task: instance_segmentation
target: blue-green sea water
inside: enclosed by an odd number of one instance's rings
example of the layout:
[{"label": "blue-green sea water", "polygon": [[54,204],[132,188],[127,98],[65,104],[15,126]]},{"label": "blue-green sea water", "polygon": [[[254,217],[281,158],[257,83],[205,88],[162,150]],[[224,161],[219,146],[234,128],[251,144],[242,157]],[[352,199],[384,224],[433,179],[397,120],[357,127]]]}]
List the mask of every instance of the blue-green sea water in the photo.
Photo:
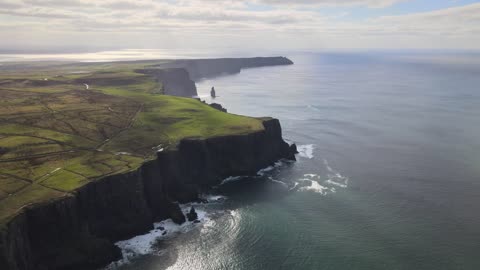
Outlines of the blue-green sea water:
[{"label": "blue-green sea water", "polygon": [[208,91],[214,85],[218,96],[214,101],[220,103],[233,113],[255,116],[273,116],[280,119],[284,137],[299,146],[300,153],[295,163],[282,162],[262,172],[255,178],[232,179],[215,189],[209,197],[210,204],[197,205],[202,222],[196,225],[174,226],[167,221],[160,224],[168,230],[166,237],[157,231],[120,243],[127,255],[131,256],[128,263],[114,268],[123,269],[197,269],[202,270],[225,269],[253,270],[268,269],[356,269],[367,270],[382,269],[403,270],[480,269],[480,60],[480,55],[473,53],[364,53],[308,53],[287,55],[296,65],[247,69],[238,74],[200,81],[197,85],[201,99],[212,102]]}]

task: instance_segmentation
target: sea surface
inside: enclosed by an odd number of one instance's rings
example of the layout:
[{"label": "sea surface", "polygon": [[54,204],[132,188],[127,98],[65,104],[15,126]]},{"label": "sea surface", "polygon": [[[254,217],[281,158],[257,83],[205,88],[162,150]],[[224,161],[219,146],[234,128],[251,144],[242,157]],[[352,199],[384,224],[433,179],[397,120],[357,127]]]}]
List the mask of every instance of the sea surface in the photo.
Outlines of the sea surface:
[{"label": "sea surface", "polygon": [[[280,269],[378,269],[405,270],[480,269],[480,57],[477,53],[433,52],[324,52],[287,55],[296,65],[248,69],[236,74],[197,82],[200,97],[210,103],[209,90],[214,85],[218,96],[214,101],[222,104],[232,113],[254,116],[273,116],[281,120],[284,138],[297,144],[300,152],[295,163],[280,162],[251,178],[229,178],[206,197],[211,203],[195,205],[202,223],[177,226],[168,221],[156,224],[159,229],[117,244],[122,247],[127,259],[110,268],[117,269],[237,269],[241,270]],[[191,205],[183,205],[186,212]]]}]

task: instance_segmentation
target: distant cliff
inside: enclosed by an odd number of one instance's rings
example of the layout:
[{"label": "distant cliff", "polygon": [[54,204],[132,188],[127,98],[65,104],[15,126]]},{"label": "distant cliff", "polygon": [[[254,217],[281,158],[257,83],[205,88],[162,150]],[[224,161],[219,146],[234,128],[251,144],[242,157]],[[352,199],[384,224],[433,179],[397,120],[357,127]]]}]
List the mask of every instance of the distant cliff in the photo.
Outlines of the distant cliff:
[{"label": "distant cliff", "polygon": [[282,158],[295,159],[296,148],[283,141],[279,121],[275,119],[264,119],[263,124],[265,129],[247,134],[200,139],[183,139],[176,148],[160,152],[155,160],[148,161],[136,170],[122,174],[109,176],[90,183],[63,198],[25,207],[22,212],[0,229],[0,269],[25,270],[95,269],[121,257],[121,251],[112,243],[151,230],[153,221],[170,218],[181,223],[185,218],[176,202],[185,202],[197,200],[199,192],[219,183],[226,177],[234,175],[253,175],[259,170]]},{"label": "distant cliff", "polygon": [[156,65],[156,67],[163,68],[185,68],[188,72],[194,81],[204,78],[208,78],[225,74],[233,74],[241,72],[242,69],[247,68],[286,65],[293,65],[292,61],[285,57],[257,57],[253,58],[230,58],[208,59],[177,60],[175,60],[164,64]]},{"label": "distant cliff", "polygon": [[233,74],[241,72],[242,69],[248,68],[283,65],[290,65],[294,63],[286,57],[256,57],[254,58],[233,58],[211,59],[175,60],[166,63],[153,65],[147,68],[135,70],[136,72],[146,74],[154,77],[156,81],[161,84],[161,89],[157,89],[159,93],[175,96],[190,97],[197,95],[197,90],[194,81],[204,78],[208,78],[226,74]]},{"label": "distant cliff", "polygon": [[164,69],[153,68],[149,69],[140,69],[135,71],[137,72],[150,75],[154,77],[156,81],[162,85],[158,92],[163,94],[175,96],[190,97],[197,95],[197,90],[194,81],[190,77],[188,72],[183,68],[166,68]]}]

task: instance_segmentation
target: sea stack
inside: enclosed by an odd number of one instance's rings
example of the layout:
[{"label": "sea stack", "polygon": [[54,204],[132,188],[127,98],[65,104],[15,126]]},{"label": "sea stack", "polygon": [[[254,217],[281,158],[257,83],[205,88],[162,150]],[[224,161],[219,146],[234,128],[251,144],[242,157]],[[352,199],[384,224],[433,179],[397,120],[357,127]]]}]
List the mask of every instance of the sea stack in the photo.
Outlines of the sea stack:
[{"label": "sea stack", "polygon": [[189,212],[189,213],[186,214],[188,221],[194,221],[198,219],[198,215],[195,210],[193,206],[192,206]]}]

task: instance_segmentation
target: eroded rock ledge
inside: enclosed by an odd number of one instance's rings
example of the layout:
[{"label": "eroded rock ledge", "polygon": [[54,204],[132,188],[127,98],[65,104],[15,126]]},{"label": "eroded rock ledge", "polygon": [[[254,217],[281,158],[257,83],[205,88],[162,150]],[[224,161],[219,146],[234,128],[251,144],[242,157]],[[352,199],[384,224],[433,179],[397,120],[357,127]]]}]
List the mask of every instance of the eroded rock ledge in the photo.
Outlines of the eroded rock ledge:
[{"label": "eroded rock ledge", "polygon": [[95,269],[121,257],[121,252],[113,243],[150,230],[154,221],[171,218],[180,223],[184,217],[176,202],[185,202],[196,200],[200,192],[220,183],[224,178],[234,175],[253,175],[260,169],[268,166],[280,159],[294,159],[295,148],[283,141],[279,121],[275,119],[264,119],[264,130],[247,134],[201,139],[185,139],[180,142],[177,148],[158,153],[157,159],[146,162],[138,169],[128,173],[110,176],[88,184],[69,195],[59,199],[27,207],[1,230],[0,239],[0,269],[20,270]]}]

